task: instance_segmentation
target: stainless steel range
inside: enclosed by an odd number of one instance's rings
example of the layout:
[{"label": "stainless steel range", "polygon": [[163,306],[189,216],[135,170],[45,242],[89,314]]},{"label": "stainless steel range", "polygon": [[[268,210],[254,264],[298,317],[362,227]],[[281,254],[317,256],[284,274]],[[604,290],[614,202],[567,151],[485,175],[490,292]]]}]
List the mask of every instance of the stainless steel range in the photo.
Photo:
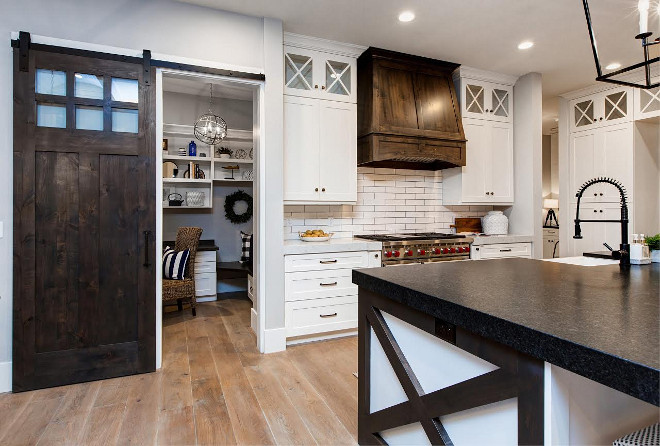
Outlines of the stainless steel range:
[{"label": "stainless steel range", "polygon": [[455,260],[468,260],[470,256],[470,245],[474,239],[462,235],[438,233],[402,233],[396,234],[355,235],[355,237],[382,242],[382,266],[387,266],[417,263],[425,263]]}]

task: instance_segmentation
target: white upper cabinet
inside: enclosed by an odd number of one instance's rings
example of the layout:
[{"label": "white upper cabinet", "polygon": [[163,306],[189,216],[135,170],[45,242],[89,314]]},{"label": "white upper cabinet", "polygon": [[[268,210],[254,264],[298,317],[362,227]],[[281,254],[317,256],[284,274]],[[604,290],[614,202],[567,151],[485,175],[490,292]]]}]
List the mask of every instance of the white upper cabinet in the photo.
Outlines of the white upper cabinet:
[{"label": "white upper cabinet", "polygon": [[514,197],[513,146],[513,88],[516,78],[510,76],[476,70],[468,67],[462,67],[454,73],[454,83],[458,93],[461,106],[464,130],[467,141],[466,150],[466,166],[443,170],[443,203],[447,205],[474,204],[506,205],[513,203]]},{"label": "white upper cabinet", "polygon": [[660,117],[660,86],[652,89],[635,89],[635,119],[640,120],[650,118],[655,118]]},{"label": "white upper cabinet", "polygon": [[633,90],[627,87],[621,87],[574,100],[570,102],[571,118],[571,130],[574,131],[586,130],[592,128],[601,127],[631,121],[633,116]]},{"label": "white upper cabinet", "polygon": [[285,74],[284,79],[284,94],[306,97],[355,103],[357,98],[356,93],[357,76],[356,71],[356,58],[340,54],[332,54],[317,50],[311,50],[303,47],[286,45],[284,55]]},{"label": "white upper cabinet", "polygon": [[357,143],[356,66],[357,58],[365,48],[285,33],[284,63],[285,67],[284,87],[284,201],[289,204],[342,203],[353,203],[357,201]]},{"label": "white upper cabinet", "polygon": [[461,112],[463,117],[468,118],[483,119],[502,122],[512,122],[512,86],[477,80],[467,78],[459,79],[460,86],[458,90],[461,104]]}]

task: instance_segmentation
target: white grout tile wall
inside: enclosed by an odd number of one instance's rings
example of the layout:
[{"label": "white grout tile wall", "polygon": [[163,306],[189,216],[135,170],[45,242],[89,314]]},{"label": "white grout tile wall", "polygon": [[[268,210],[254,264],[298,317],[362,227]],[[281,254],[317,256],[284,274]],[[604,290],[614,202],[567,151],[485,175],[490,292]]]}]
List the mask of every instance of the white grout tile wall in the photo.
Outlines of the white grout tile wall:
[{"label": "white grout tile wall", "polygon": [[393,169],[358,168],[357,190],[358,194],[356,205],[284,205],[284,239],[297,239],[299,231],[310,229],[322,229],[327,232],[333,232],[335,237],[351,237],[357,234],[408,232],[449,231],[455,217],[480,217],[490,210],[493,206],[442,206],[442,171],[424,171]]}]

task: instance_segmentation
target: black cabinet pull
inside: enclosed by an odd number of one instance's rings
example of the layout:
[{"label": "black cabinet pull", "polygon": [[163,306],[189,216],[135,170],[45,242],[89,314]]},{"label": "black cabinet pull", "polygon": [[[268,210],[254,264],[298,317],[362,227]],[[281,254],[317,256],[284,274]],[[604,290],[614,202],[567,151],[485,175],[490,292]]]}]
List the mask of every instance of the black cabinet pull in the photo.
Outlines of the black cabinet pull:
[{"label": "black cabinet pull", "polygon": [[331,264],[336,263],[339,261],[336,259],[332,260],[321,260],[320,263],[323,264]]},{"label": "black cabinet pull", "polygon": [[328,283],[320,283],[320,286],[335,286],[339,283],[335,281],[336,282]]},{"label": "black cabinet pull", "polygon": [[151,231],[143,231],[144,239],[144,244],[145,256],[143,266],[146,267],[152,266],[149,260],[149,244],[151,233]]},{"label": "black cabinet pull", "polygon": [[335,313],[329,314],[321,314],[320,317],[323,318],[328,318],[337,316],[337,315],[336,311]]},{"label": "black cabinet pull", "polygon": [[500,252],[510,252],[513,250],[509,248],[510,249],[500,249]]}]

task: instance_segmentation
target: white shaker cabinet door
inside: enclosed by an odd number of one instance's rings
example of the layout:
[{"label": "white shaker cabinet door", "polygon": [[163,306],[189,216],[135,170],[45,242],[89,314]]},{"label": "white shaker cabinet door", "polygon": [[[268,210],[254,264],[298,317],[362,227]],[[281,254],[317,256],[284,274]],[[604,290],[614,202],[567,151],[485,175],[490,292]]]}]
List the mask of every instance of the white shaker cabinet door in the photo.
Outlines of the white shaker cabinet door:
[{"label": "white shaker cabinet door", "polygon": [[331,101],[320,101],[320,107],[319,170],[320,200],[331,202],[348,202],[357,200],[357,141],[356,104]]},{"label": "white shaker cabinet door", "polygon": [[[633,164],[633,130],[630,124],[612,126],[601,129],[602,135],[599,149],[600,153],[597,158],[601,164],[598,176],[605,176],[619,181],[628,191],[632,191]],[[606,184],[602,184],[598,186],[598,193],[601,201],[612,202],[620,202],[620,195],[618,189],[613,186]],[[632,199],[631,195],[627,198]]]},{"label": "white shaker cabinet door", "polygon": [[491,157],[490,168],[486,167],[489,171],[487,176],[490,176],[490,195],[490,201],[498,203],[513,203],[513,180],[514,176],[513,167],[513,141],[512,137],[513,130],[511,124],[499,123],[491,123]]},{"label": "white shaker cabinet door", "polygon": [[318,201],[320,192],[319,179],[319,100],[297,97],[285,96],[284,103],[284,201]]},{"label": "white shaker cabinet door", "polygon": [[[598,136],[596,130],[572,133],[570,137],[569,157],[570,175],[569,196],[570,202],[575,203],[577,199],[575,195],[580,187],[587,181],[593,179],[597,174],[596,157],[597,151],[596,147]],[[599,184],[588,188],[583,198],[583,202],[594,201],[598,198]]]},{"label": "white shaker cabinet door", "polygon": [[486,166],[488,166],[490,161],[490,123],[484,120],[464,119],[463,124],[467,141],[466,148],[466,164],[462,169],[462,201],[466,203],[482,203],[486,201],[486,193],[489,182],[487,178]]}]

